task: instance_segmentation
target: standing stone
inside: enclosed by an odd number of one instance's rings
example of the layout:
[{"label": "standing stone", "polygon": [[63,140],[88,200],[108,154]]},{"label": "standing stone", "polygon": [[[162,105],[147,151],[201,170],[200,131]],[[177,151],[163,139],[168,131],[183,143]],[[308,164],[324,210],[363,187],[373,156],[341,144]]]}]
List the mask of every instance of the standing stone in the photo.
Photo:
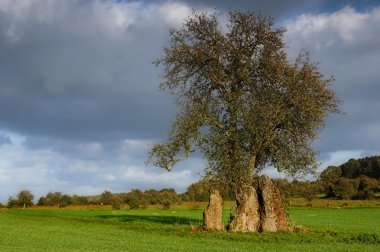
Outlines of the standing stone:
[{"label": "standing stone", "polygon": [[229,226],[229,231],[236,232],[254,232],[259,231],[260,221],[259,208],[259,204],[257,194],[255,189],[251,185],[246,190],[239,195],[239,199],[237,208],[235,216]]},{"label": "standing stone", "polygon": [[222,221],[222,199],[220,195],[218,190],[215,189],[211,194],[209,203],[206,209],[204,210],[203,215],[203,229],[210,231],[223,231],[224,227]]},{"label": "standing stone", "polygon": [[288,231],[285,210],[283,206],[281,197],[280,192],[274,185],[271,180],[268,176],[261,176],[259,180],[259,187],[258,189],[260,205],[261,225],[261,231],[275,232],[280,231]]}]

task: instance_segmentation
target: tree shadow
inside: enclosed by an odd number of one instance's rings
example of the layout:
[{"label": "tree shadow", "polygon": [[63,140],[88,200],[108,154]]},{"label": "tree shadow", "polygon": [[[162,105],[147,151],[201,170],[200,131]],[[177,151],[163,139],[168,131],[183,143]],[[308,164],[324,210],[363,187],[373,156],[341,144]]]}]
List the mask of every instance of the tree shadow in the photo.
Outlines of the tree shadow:
[{"label": "tree shadow", "polygon": [[101,215],[95,216],[98,218],[104,220],[116,220],[120,222],[130,222],[139,221],[163,224],[169,224],[184,225],[197,224],[202,222],[202,220],[194,218],[187,217],[181,216],[161,216],[151,215],[147,216],[135,215],[130,215],[126,214],[124,215]]}]

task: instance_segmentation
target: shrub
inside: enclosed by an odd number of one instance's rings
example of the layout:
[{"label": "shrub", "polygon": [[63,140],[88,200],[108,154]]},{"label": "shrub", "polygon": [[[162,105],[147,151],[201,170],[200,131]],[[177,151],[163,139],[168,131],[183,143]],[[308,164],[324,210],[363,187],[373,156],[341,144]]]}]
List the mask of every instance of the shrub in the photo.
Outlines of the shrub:
[{"label": "shrub", "polygon": [[170,209],[171,203],[169,200],[167,200],[163,202],[163,209],[167,210]]}]

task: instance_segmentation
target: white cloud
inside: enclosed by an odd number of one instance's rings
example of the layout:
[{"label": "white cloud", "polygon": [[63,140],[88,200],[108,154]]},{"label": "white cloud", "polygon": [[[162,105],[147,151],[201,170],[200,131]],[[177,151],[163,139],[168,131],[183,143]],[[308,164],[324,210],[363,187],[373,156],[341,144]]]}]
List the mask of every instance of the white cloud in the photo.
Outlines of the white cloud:
[{"label": "white cloud", "polygon": [[329,118],[326,129],[322,132],[320,141],[316,145],[324,155],[342,150],[361,150],[366,153],[378,151],[377,144],[380,140],[380,132],[376,129],[380,128],[380,120],[375,116],[380,110],[379,96],[380,90],[380,73],[378,69],[380,62],[380,34],[378,30],[380,23],[380,6],[365,12],[358,11],[351,7],[346,7],[334,13],[328,13],[314,15],[310,14],[301,15],[285,22],[288,31],[285,35],[285,40],[288,46],[288,52],[293,58],[303,48],[311,52],[311,59],[321,62],[319,66],[325,76],[335,75],[336,81],[332,87],[336,92],[338,97],[343,101],[342,106],[345,115],[336,115]]},{"label": "white cloud", "polygon": [[162,187],[173,187],[183,189],[187,187],[191,182],[194,182],[194,178],[189,170],[178,171],[166,172],[155,173],[147,172],[147,170],[140,167],[136,167],[132,166],[133,167],[127,167],[124,172],[123,177],[126,182],[131,182],[145,184],[152,184],[159,185]]},{"label": "white cloud", "polygon": [[[176,171],[170,172],[154,167],[146,167],[144,163],[147,153],[150,140],[127,140],[107,143],[109,150],[99,143],[89,142],[84,142],[74,146],[75,156],[70,152],[62,151],[62,149],[55,150],[49,147],[29,148],[23,143],[0,145],[0,181],[2,188],[0,192],[0,202],[5,203],[8,197],[16,194],[21,190],[30,189],[37,199],[50,191],[59,191],[63,193],[86,195],[99,194],[105,190],[110,190],[114,192],[125,192],[133,188],[147,189],[152,188],[161,189],[169,186],[180,192],[185,191],[188,185],[199,178],[198,173],[203,167],[201,159],[193,158],[180,165]],[[101,155],[102,159],[94,159],[92,155]],[[17,138],[23,139],[23,136],[17,135]]]},{"label": "white cloud", "polygon": [[337,12],[329,14],[317,14],[319,15],[305,14],[301,15],[285,22],[288,31],[286,37],[290,40],[291,46],[301,48],[307,45],[311,45],[314,49],[323,50],[330,47],[351,46],[363,42],[367,42],[372,39],[378,37],[379,35],[375,33],[371,33],[380,19],[380,8],[376,8],[369,12],[357,12],[351,7],[346,7]]}]

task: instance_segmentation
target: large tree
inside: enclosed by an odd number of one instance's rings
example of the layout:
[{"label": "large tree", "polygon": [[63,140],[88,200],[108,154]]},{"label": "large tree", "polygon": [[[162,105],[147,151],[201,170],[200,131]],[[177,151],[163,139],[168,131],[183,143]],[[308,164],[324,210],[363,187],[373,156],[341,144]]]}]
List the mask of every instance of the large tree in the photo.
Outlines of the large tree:
[{"label": "large tree", "polygon": [[148,159],[154,165],[170,170],[177,162],[186,158],[196,149],[200,150],[208,161],[206,175],[224,184],[228,184],[238,192],[246,185],[250,185],[254,174],[268,166],[273,166],[290,175],[294,175],[312,172],[316,169],[315,154],[311,147],[311,143],[317,136],[318,131],[323,128],[325,119],[330,112],[338,112],[338,101],[334,93],[330,88],[333,78],[327,78],[319,71],[317,63],[311,61],[308,53],[303,52],[291,63],[287,58],[283,36],[285,29],[276,27],[272,18],[253,13],[231,11],[226,26],[222,28],[216,14],[195,13],[184,22],[181,28],[170,30],[170,46],[164,49],[162,57],[156,60],[156,64],[163,67],[165,81],[161,84],[160,88],[174,95],[180,110],[173,123],[167,141],[153,146]]}]

